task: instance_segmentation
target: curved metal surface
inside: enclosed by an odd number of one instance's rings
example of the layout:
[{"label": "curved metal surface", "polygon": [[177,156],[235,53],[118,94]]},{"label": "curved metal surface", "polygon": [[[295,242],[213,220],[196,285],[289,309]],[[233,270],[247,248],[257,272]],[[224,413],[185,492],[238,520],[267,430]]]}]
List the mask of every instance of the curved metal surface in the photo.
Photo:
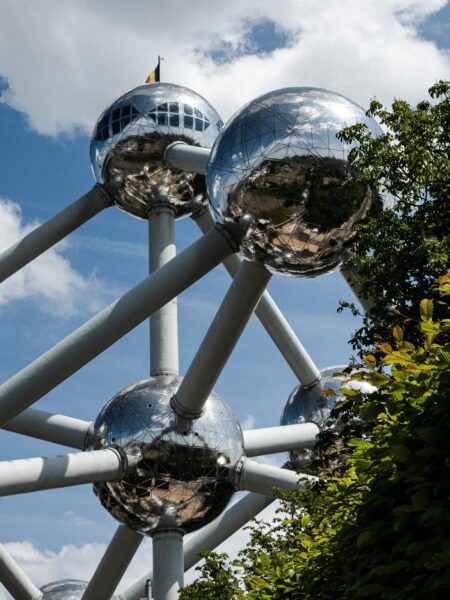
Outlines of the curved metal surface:
[{"label": "curved metal surface", "polygon": [[208,194],[213,206],[223,219],[235,219],[248,214],[253,222],[241,245],[241,253],[246,258],[263,263],[268,269],[278,273],[300,276],[313,276],[336,269],[342,262],[346,247],[354,232],[354,224],[366,215],[374,195],[364,184],[348,182],[351,167],[348,162],[349,146],[338,140],[337,133],[345,126],[359,122],[365,124],[374,136],[383,133],[375,120],[366,116],[363,109],[345,97],[324,89],[301,87],[272,91],[248,103],[227,123],[219,135],[212,150],[208,166],[207,181]]},{"label": "curved metal surface", "polygon": [[[322,428],[330,419],[331,412],[337,402],[343,399],[342,387],[359,390],[366,393],[374,392],[375,388],[368,383],[349,380],[347,376],[333,376],[347,369],[347,364],[325,368],[320,371],[322,376],[321,381],[311,387],[305,388],[299,384],[291,393],[281,415],[280,425],[288,425],[312,422]],[[305,466],[313,459],[314,451],[309,449],[289,451],[289,460],[297,467]],[[327,390],[333,394],[325,394],[322,390]]]},{"label": "curved metal surface", "polygon": [[217,112],[203,97],[188,88],[168,83],[157,83],[139,86],[117,99],[102,113],[93,131],[90,150],[92,167],[96,180],[105,184],[119,207],[140,218],[146,218],[150,209],[159,203],[170,204],[177,217],[188,216],[196,206],[207,204],[204,175],[169,168],[165,163],[164,154],[167,146],[178,140],[195,146],[211,148],[223,124]]},{"label": "curved metal surface", "polygon": [[132,384],[113,397],[104,407],[95,422],[94,431],[95,440],[92,447],[96,449],[117,445],[126,451],[131,469],[118,481],[95,484],[94,489],[102,505],[120,522],[144,534],[150,534],[169,519],[177,526],[188,532],[200,528],[220,514],[232,496],[233,486],[227,466],[236,464],[243,454],[242,431],[228,405],[213,392],[206,402],[204,414],[196,420],[187,420],[176,415],[170,407],[170,399],[181,383],[181,378],[173,375],[162,375]]},{"label": "curved metal surface", "polygon": [[[71,579],[68,579],[56,582],[52,582],[40,588],[43,593],[43,600],[80,600],[88,585],[88,582]],[[110,600],[117,600],[117,596],[113,596]]]}]

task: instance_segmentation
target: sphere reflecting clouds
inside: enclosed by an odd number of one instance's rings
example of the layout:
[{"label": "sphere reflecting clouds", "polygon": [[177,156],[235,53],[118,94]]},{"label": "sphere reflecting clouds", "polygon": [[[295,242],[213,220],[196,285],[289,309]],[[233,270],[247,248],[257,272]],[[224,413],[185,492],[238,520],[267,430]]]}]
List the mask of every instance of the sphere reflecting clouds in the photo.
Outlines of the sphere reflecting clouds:
[{"label": "sphere reflecting clouds", "polygon": [[177,217],[188,216],[197,204],[207,204],[205,176],[168,168],[164,163],[164,152],[167,146],[176,140],[197,146],[211,148],[223,123],[214,108],[201,96],[188,88],[168,83],[154,83],[140,86],[123,95],[103,112],[94,129],[91,142],[91,162],[95,178],[98,182],[109,184],[118,206],[138,217],[145,218],[151,208],[161,202],[171,204]]},{"label": "sphere reflecting clouds", "polygon": [[[44,600],[80,600],[88,585],[88,582],[69,579],[50,583],[41,588]],[[115,600],[118,596],[113,596],[111,600]]]},{"label": "sphere reflecting clouds", "polygon": [[[321,428],[330,418],[331,411],[339,400],[343,399],[342,387],[359,390],[365,393],[370,393],[376,390],[370,383],[351,380],[346,376],[333,376],[345,370],[348,365],[341,365],[326,368],[321,370],[322,381],[310,388],[305,389],[300,385],[296,387],[290,395],[282,413],[280,425],[288,425],[300,423],[313,422]],[[304,449],[290,452],[289,456],[292,463],[297,466],[302,466],[310,462],[313,456],[313,450]],[[325,395],[322,390],[327,390],[335,392],[331,395]]]},{"label": "sphere reflecting clouds", "polygon": [[242,430],[227,404],[217,395],[212,393],[206,403],[203,415],[196,420],[187,420],[175,415],[170,406],[170,399],[181,383],[181,377],[165,375],[144,380],[129,386],[113,397],[104,407],[96,420],[94,430],[94,441],[90,449],[97,449],[118,445],[126,451],[131,466],[119,481],[94,484],[94,490],[101,503],[117,520],[142,533],[149,534],[159,526],[164,527],[171,524],[188,532],[203,526],[221,513],[232,496],[234,488],[227,464],[235,465],[243,453]]},{"label": "sphere reflecting clouds", "polygon": [[302,276],[313,276],[337,268],[342,261],[345,248],[353,234],[354,224],[366,214],[372,202],[372,193],[365,185],[347,182],[351,170],[348,161],[349,146],[338,140],[336,134],[345,126],[360,122],[366,124],[373,135],[379,135],[382,131],[373,119],[366,117],[363,109],[345,97],[323,89],[303,87],[272,91],[252,101],[244,107],[229,121],[221,132],[213,148],[208,167],[207,182],[208,193],[214,207],[223,218],[235,219],[245,214],[253,217],[253,224],[242,244],[241,251],[246,258],[259,261],[274,272]]}]

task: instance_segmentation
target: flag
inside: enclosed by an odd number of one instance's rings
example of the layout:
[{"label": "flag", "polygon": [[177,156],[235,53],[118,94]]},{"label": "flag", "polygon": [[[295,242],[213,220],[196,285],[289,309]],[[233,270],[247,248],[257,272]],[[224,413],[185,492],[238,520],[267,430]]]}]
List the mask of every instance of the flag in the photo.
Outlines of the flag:
[{"label": "flag", "polygon": [[149,74],[145,82],[146,83],[148,84],[158,82],[160,81],[160,65],[158,61],[158,64],[154,70]]}]

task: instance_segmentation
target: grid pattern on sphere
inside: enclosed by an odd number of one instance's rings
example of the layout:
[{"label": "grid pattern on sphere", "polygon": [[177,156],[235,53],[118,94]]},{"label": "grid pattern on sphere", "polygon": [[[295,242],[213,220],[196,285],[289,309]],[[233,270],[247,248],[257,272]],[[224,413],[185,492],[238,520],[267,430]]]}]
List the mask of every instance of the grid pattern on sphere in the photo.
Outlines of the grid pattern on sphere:
[{"label": "grid pattern on sphere", "polygon": [[233,492],[233,485],[226,465],[235,464],[243,454],[242,435],[239,425],[228,407],[218,395],[212,394],[206,403],[204,415],[194,421],[187,421],[177,416],[170,407],[170,398],[179,386],[180,378],[167,376],[145,380],[125,389],[105,405],[95,424],[95,449],[118,445],[131,457],[138,457],[137,466],[122,477],[120,481],[96,484],[94,488],[100,501],[116,519],[144,533],[149,533],[156,527],[161,519],[169,514],[179,526],[187,531],[191,531],[215,518],[227,504]]},{"label": "grid pattern on sphere", "polygon": [[218,114],[206,100],[191,90],[180,86],[159,83],[138,87],[121,97],[105,110],[94,129],[91,145],[91,164],[97,181],[110,185],[114,199],[119,207],[136,216],[145,219],[152,207],[161,203],[170,204],[177,217],[189,216],[196,207],[208,204],[204,176],[166,167],[164,160],[164,153],[168,145],[178,140],[192,145],[208,148],[212,147],[223,123]]},{"label": "grid pattern on sphere", "polygon": [[209,195],[216,210],[222,217],[236,219],[245,214],[253,217],[253,224],[242,245],[242,253],[247,258],[264,263],[270,270],[287,274],[313,276],[337,268],[342,260],[344,250],[353,233],[355,223],[365,215],[372,201],[372,193],[365,185],[349,181],[350,167],[347,160],[350,149],[338,139],[337,132],[346,125],[361,121],[368,125],[375,135],[381,132],[373,120],[366,117],[362,109],[346,98],[328,91],[311,88],[289,88],[263,96],[253,101],[245,107],[226,125],[213,149],[208,167],[207,184]]}]

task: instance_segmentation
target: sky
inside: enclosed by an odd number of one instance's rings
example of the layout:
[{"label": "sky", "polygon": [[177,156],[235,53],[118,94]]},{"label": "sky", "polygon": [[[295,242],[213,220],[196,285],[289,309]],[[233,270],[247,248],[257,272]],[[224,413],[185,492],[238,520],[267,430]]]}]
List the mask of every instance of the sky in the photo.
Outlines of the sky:
[{"label": "sky", "polygon": [[[203,0],[157,2],[140,0],[125,4],[116,0],[0,0],[0,251],[88,191],[94,183],[89,161],[90,134],[101,111],[118,96],[143,82],[162,54],[161,79],[189,87],[206,97],[226,122],[244,103],[269,90],[290,86],[317,86],[341,93],[365,107],[374,96],[388,105],[397,96],[414,103],[426,96],[427,90],[437,79],[450,79],[450,5],[444,0],[286,0],[282,3],[265,0],[214,2]],[[147,224],[110,207],[0,287],[0,378],[7,379],[147,275]],[[1,540],[38,586],[67,576],[88,580],[118,524],[100,507],[89,485],[3,498],[0,513]],[[257,320],[253,317],[214,389],[230,404],[244,428],[277,425],[283,406],[297,381]],[[339,299],[353,299],[339,272],[313,279],[273,278],[268,288],[319,368],[346,363],[352,353],[347,341],[359,322],[348,313],[336,314]],[[105,402],[121,388],[148,375],[148,326],[145,322],[38,402],[36,407],[93,421]],[[179,297],[180,371],[185,372],[229,285],[228,273],[220,266]],[[0,430],[2,460],[57,454],[66,449]],[[150,542],[143,543],[120,587],[125,588],[151,566]],[[200,236],[190,218],[177,222],[177,246],[181,251]],[[225,548],[234,552],[245,542],[241,532]],[[265,459],[281,465],[283,455]],[[9,598],[0,585],[0,600]]]}]

